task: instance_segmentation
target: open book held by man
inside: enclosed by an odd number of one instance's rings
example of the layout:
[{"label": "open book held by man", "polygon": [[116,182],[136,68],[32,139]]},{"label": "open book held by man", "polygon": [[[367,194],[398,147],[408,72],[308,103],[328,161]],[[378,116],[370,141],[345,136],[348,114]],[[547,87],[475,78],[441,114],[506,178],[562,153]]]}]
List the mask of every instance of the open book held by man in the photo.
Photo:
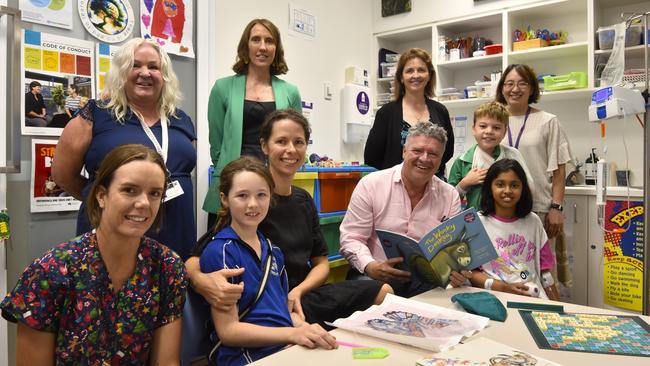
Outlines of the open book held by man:
[{"label": "open book held by man", "polygon": [[446,220],[423,236],[419,242],[402,234],[381,230],[375,230],[388,259],[389,258],[402,257],[404,261],[395,267],[411,272],[413,281],[419,281],[442,287],[446,287],[449,282],[449,278],[452,271],[471,270],[497,258],[498,256],[474,208],[470,208]]}]

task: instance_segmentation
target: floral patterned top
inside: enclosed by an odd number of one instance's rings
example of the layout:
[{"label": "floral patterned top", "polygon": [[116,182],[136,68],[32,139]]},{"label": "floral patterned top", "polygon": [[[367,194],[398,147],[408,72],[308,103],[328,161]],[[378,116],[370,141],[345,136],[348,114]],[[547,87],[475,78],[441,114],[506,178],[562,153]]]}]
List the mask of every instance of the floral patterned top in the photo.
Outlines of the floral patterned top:
[{"label": "floral patterned top", "polygon": [[174,252],[154,240],[143,237],[138,250],[135,272],[118,292],[114,292],[109,274],[101,257],[95,233],[87,233],[51,249],[27,267],[14,289],[0,305],[3,317],[11,321],[19,321],[36,330],[56,333],[55,355],[57,365],[143,365],[147,363],[155,329],[181,318],[184,303],[187,278],[182,261]]}]

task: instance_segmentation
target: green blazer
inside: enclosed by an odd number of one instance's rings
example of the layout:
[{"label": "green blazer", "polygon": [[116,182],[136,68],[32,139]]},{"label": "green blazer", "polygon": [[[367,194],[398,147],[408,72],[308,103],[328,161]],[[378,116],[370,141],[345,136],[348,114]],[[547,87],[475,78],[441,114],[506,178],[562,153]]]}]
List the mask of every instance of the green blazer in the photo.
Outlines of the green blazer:
[{"label": "green blazer", "polygon": [[[221,205],[218,191],[220,174],[226,164],[238,158],[241,152],[243,123],[243,115],[246,79],[246,74],[238,74],[217,80],[211,91],[208,108],[208,118],[210,153],[214,169],[211,179],[211,183],[203,204],[203,210],[212,213],[217,213]],[[301,98],[297,87],[272,75],[272,87],[275,101],[276,109],[282,109],[291,108],[301,112],[302,110]]]}]

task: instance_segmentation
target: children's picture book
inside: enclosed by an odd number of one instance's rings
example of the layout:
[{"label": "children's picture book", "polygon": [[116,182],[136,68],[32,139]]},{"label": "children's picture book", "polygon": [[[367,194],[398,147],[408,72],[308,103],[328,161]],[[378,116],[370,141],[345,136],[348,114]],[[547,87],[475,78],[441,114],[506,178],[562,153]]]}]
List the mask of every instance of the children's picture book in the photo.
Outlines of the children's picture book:
[{"label": "children's picture book", "polygon": [[415,361],[417,366],[493,366],[520,366],[531,365],[538,366],[561,366],[553,362],[520,350],[515,349],[506,345],[487,338],[479,337],[481,338],[472,339],[463,344],[459,344],[449,351],[438,353]]},{"label": "children's picture book", "polygon": [[451,271],[471,270],[499,257],[489,237],[474,208],[469,208],[441,223],[426,234],[418,241],[398,233],[382,230],[376,230],[377,235],[384,250],[387,258],[401,257],[405,260],[396,266],[396,268],[412,272],[412,281],[418,281],[444,287],[449,283]]},{"label": "children's picture book", "polygon": [[388,294],[381,305],[374,305],[364,311],[358,311],[346,318],[337,319],[331,325],[354,332],[420,348],[434,352],[440,352],[459,343],[464,337],[468,337],[485,328],[489,322],[488,318],[417,301],[390,294]]}]

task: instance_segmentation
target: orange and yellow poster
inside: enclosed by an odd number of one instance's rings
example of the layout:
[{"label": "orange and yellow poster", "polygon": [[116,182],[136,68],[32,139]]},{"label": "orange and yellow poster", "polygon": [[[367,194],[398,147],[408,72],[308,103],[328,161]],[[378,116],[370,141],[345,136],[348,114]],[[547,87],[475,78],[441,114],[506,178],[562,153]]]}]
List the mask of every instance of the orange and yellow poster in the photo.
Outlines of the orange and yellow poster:
[{"label": "orange and yellow poster", "polygon": [[24,90],[22,97],[23,106],[22,121],[22,133],[26,135],[41,135],[58,136],[69,121],[87,101],[95,96],[95,79],[94,75],[95,47],[93,42],[49,34],[25,29],[23,35],[23,57],[22,70]]}]

